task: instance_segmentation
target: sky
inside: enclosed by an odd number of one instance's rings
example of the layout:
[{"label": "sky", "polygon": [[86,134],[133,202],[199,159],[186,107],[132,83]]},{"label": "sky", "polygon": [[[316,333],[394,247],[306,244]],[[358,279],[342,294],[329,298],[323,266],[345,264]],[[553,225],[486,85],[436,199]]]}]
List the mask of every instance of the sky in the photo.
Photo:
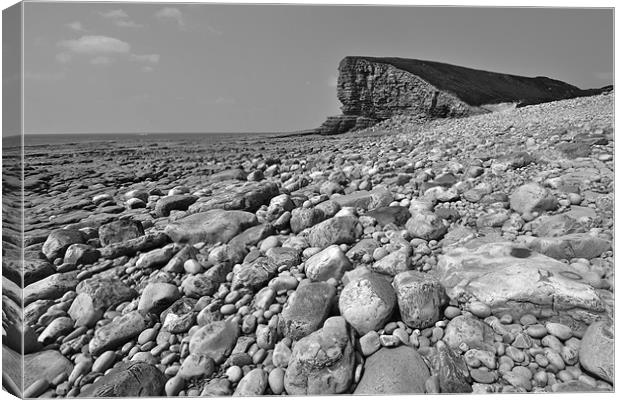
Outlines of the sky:
[{"label": "sky", "polygon": [[37,3],[24,5],[24,130],[26,134],[64,133],[185,132],[280,132],[317,128],[327,116],[340,114],[336,91],[338,61],[348,55],[389,56],[438,61],[479,69],[528,76],[548,76],[586,89],[613,84],[613,14],[611,9],[446,8],[354,6],[313,6],[153,3]]}]

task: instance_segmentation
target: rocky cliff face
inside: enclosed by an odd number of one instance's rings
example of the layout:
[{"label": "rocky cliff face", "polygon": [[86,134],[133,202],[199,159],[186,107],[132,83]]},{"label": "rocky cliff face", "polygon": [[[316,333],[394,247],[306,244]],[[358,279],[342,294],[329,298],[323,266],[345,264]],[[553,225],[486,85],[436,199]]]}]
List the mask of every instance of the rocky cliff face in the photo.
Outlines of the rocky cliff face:
[{"label": "rocky cliff face", "polygon": [[460,117],[488,112],[494,108],[486,106],[501,103],[514,103],[522,106],[600,93],[597,89],[583,90],[563,82],[544,77],[530,78],[512,75],[489,72],[429,61],[395,58],[347,57],[340,62],[337,92],[338,98],[341,102],[343,115],[328,118],[319,129],[320,134],[337,134],[352,130],[363,129],[398,114],[416,115],[426,118]]}]

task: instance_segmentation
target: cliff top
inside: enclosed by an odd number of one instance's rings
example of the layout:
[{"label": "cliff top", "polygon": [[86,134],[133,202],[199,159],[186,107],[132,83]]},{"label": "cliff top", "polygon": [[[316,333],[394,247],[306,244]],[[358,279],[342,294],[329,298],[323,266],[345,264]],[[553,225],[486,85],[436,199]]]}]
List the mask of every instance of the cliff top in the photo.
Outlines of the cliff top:
[{"label": "cliff top", "polygon": [[380,57],[348,56],[343,59],[340,65],[341,69],[348,64],[362,60],[372,63],[388,64],[398,69],[408,72],[417,76],[441,90],[452,93],[462,100],[474,106],[506,102],[514,102],[517,98],[523,105],[579,96],[597,94],[600,90],[596,89],[584,90],[564,82],[546,77],[527,77],[486,71],[463,67],[439,62],[391,57]]}]

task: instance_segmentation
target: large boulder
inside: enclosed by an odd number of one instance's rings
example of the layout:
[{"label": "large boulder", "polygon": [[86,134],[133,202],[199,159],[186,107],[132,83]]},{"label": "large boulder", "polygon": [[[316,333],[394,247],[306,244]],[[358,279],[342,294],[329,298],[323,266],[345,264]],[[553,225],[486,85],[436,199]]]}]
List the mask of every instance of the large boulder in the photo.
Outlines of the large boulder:
[{"label": "large boulder", "polygon": [[79,397],[99,398],[100,397],[138,397],[161,396],[164,394],[164,389],[167,378],[158,368],[153,365],[143,362],[124,362],[119,364],[91,385],[85,388],[80,392]]},{"label": "large boulder", "polygon": [[322,248],[334,244],[350,244],[355,242],[363,232],[363,228],[356,217],[352,216],[336,216],[320,223],[311,228],[308,238],[309,244],[313,247],[318,247]]},{"label": "large boulder", "polygon": [[257,220],[255,215],[251,213],[243,211],[230,211],[218,209],[214,209],[208,211],[190,215],[174,222],[165,227],[165,233],[175,242],[184,242],[192,244],[203,242],[209,245],[213,245],[217,243],[226,243],[238,234],[249,227],[257,224]]},{"label": "large boulder", "polygon": [[393,285],[395,290],[402,321],[413,329],[422,329],[433,326],[442,316],[442,308],[447,302],[447,297],[444,289],[438,280],[430,274],[416,271],[407,271],[397,274],[394,278]]},{"label": "large boulder", "polygon": [[509,242],[496,242],[481,244],[476,241],[471,241],[464,247],[454,247],[439,257],[439,261],[435,270],[450,299],[461,304],[473,302],[481,302],[489,306],[494,315],[511,314],[516,321],[524,314],[533,314],[542,319],[554,319],[569,325],[575,330],[582,332],[605,312],[605,305],[594,288],[582,277],[581,272],[568,265]]},{"label": "large boulder", "polygon": [[361,278],[348,283],[343,289],[339,298],[339,305],[340,313],[351,326],[362,336],[370,331],[382,328],[392,315],[396,301],[396,296],[392,287],[387,279],[376,274],[371,273],[363,275]]},{"label": "large boulder", "polygon": [[613,321],[606,319],[594,323],[587,329],[581,341],[581,345],[579,351],[579,360],[581,365],[584,369],[597,377],[606,381],[612,384],[614,383],[614,330]]},{"label": "large boulder", "polygon": [[324,282],[314,282],[302,281],[293,295],[290,296],[279,318],[280,330],[284,336],[291,338],[293,340],[298,340],[317,330],[328,316],[336,296],[336,289],[331,285]]},{"label": "large boulder", "polygon": [[284,386],[288,394],[296,396],[305,395],[323,395],[345,393],[353,383],[353,374],[355,367],[355,359],[353,346],[350,340],[349,333],[346,322],[342,317],[332,317],[326,320],[322,328],[297,342],[292,349],[292,354],[284,378]]},{"label": "large boulder", "polygon": [[425,382],[430,376],[429,370],[419,353],[411,347],[403,346],[396,348],[389,348],[385,347],[376,352],[366,359],[363,375],[353,394],[379,395],[412,394],[425,393]]}]

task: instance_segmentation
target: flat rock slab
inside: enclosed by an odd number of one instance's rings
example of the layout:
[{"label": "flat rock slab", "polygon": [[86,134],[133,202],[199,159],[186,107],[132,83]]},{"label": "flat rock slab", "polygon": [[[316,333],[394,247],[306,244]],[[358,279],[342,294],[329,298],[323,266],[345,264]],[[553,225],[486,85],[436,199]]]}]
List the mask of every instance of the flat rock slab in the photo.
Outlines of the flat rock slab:
[{"label": "flat rock slab", "polygon": [[560,319],[576,330],[581,331],[601,316],[605,310],[604,304],[594,288],[586,282],[579,271],[554,259],[517,246],[510,242],[497,242],[477,245],[481,242],[472,242],[466,247],[459,247],[451,249],[440,257],[436,272],[449,297],[459,303],[468,303],[478,301],[490,305],[493,315],[511,314],[515,320],[524,314],[531,313],[542,319]]},{"label": "flat rock slab", "polygon": [[45,299],[55,299],[59,298],[67,292],[73,290],[75,290],[79,282],[77,278],[79,271],[73,271],[69,272],[55,274],[29,285],[25,287],[23,292],[24,298],[24,306],[36,300]]},{"label": "flat rock slab", "polygon": [[244,230],[258,223],[255,215],[251,213],[243,211],[230,211],[218,209],[208,211],[190,215],[174,222],[168,225],[165,229],[165,233],[175,242],[180,242],[193,244],[201,242],[211,245],[218,243],[226,243]]},{"label": "flat rock slab", "polygon": [[297,289],[295,293],[290,297],[282,312],[280,319],[280,329],[283,335],[294,340],[298,340],[317,330],[327,317],[332,305],[335,300],[336,292],[335,288],[330,284],[323,282],[305,283],[305,280]]},{"label": "flat rock slab", "polygon": [[159,396],[163,395],[166,377],[157,367],[143,362],[125,362],[120,364],[90,386],[81,392],[79,397],[88,397],[92,398],[105,397],[136,397]]},{"label": "flat rock slab", "polygon": [[614,328],[613,323],[609,320],[602,320],[594,323],[587,329],[581,343],[579,354],[579,360],[583,368],[592,374],[612,384],[614,383]]},{"label": "flat rock slab", "polygon": [[603,253],[611,249],[611,241],[586,233],[574,233],[556,237],[528,237],[526,244],[528,248],[532,250],[556,259],[564,259],[569,260],[573,258],[583,258],[590,259],[598,257]]},{"label": "flat rock slab", "polygon": [[133,311],[129,313],[116,318],[109,323],[95,330],[94,336],[89,343],[89,349],[91,354],[96,355],[101,354],[103,351],[116,348],[123,345],[128,341],[138,336],[146,327],[143,316],[137,311]]},{"label": "flat rock slab", "polygon": [[429,370],[419,353],[411,347],[403,346],[396,348],[388,348],[384,347],[366,359],[363,376],[353,394],[381,395],[382,394],[408,394],[425,393],[425,382],[430,376]]},{"label": "flat rock slab", "polygon": [[28,354],[24,356],[24,382],[25,388],[29,387],[35,381],[42,378],[52,381],[56,376],[63,372],[70,374],[73,368],[73,364],[59,352],[55,350],[47,350],[36,353]]}]

